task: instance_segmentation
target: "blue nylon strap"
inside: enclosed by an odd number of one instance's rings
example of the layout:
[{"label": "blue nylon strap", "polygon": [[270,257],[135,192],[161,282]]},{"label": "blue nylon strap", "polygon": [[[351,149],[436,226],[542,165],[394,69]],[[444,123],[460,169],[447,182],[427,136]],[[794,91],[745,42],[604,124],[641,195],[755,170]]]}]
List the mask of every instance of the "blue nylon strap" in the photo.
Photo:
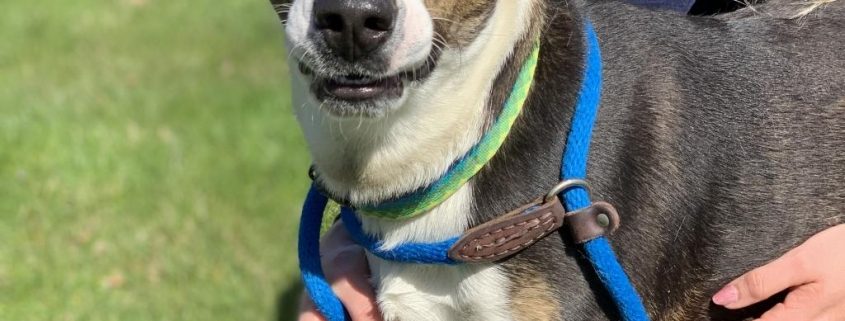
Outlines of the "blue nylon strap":
[{"label": "blue nylon strap", "polygon": [[308,193],[302,212],[298,243],[299,260],[301,275],[306,291],[319,312],[329,321],[351,321],[338,297],[334,294],[323,272],[321,264],[319,243],[322,220],[328,199],[320,193],[313,184]]},{"label": "blue nylon strap", "polygon": [[[320,230],[328,198],[321,194],[316,186],[312,185],[308,193],[303,207],[298,240],[299,265],[304,286],[309,296],[314,303],[319,313],[325,317],[327,321],[352,321],[341,302],[333,292],[330,285],[326,279],[321,264],[321,257],[319,248]],[[420,243],[412,243],[401,245],[389,250],[382,249],[381,243],[363,231],[361,224],[352,209],[344,208],[341,211],[341,218],[354,241],[376,256],[386,260],[405,263],[428,264],[446,264],[450,265],[458,263],[448,257],[448,250],[459,239],[457,237],[437,243],[426,244]]]},{"label": "blue nylon strap", "polygon": [[609,242],[604,236],[584,244],[584,251],[595,271],[615,303],[622,319],[626,321],[648,321],[649,317],[643,305],[642,301],[625,272],[623,268],[619,263]]},{"label": "blue nylon strap", "polygon": [[363,247],[372,254],[382,259],[390,261],[404,263],[427,264],[440,264],[453,265],[458,263],[448,257],[448,250],[458,241],[459,237],[455,237],[444,241],[433,243],[407,243],[388,250],[383,249],[382,243],[363,231],[360,220],[356,216],[354,210],[347,208],[343,208],[341,212],[341,218],[345,226],[355,242]]},{"label": "blue nylon strap", "polygon": [[[592,132],[600,104],[602,84],[602,63],[599,43],[592,25],[589,21],[585,24],[586,44],[586,69],[567,142],[561,167],[561,179],[586,179],[588,159]],[[648,321],[649,317],[636,290],[624,271],[605,236],[585,243],[584,248],[587,257],[600,279],[616,304],[620,314],[625,321]],[[576,211],[592,205],[588,192],[582,187],[574,187],[563,192],[564,203],[568,212]]]}]

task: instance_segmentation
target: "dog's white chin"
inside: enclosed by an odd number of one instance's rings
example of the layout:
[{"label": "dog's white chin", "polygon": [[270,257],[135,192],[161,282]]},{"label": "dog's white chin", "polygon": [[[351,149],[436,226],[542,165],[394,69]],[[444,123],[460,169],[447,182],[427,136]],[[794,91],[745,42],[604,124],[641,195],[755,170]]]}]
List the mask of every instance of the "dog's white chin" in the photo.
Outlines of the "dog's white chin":
[{"label": "dog's white chin", "polygon": [[407,89],[403,89],[403,93],[399,97],[391,98],[380,98],[364,102],[356,101],[346,101],[330,99],[322,102],[320,109],[333,122],[339,122],[350,121],[357,122],[358,125],[363,126],[365,121],[377,121],[382,118],[388,117],[388,115],[397,111],[404,105],[407,100]]}]

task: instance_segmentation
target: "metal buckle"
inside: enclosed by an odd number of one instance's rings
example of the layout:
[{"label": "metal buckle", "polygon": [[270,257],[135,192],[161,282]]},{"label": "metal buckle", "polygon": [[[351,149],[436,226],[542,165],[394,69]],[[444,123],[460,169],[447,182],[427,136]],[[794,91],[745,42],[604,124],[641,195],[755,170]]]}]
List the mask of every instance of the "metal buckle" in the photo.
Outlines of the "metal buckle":
[{"label": "metal buckle", "polygon": [[589,184],[586,180],[578,179],[569,179],[560,182],[560,183],[550,190],[548,194],[543,198],[544,202],[548,202],[549,200],[565,191],[574,187],[581,187],[585,189],[590,196],[591,192]]}]

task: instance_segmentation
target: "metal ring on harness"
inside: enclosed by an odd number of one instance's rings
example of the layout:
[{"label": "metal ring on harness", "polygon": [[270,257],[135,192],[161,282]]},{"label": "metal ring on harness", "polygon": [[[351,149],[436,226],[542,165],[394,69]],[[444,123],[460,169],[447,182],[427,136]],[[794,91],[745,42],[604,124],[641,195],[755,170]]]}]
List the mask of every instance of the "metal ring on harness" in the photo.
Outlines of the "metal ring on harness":
[{"label": "metal ring on harness", "polygon": [[544,202],[547,202],[554,197],[556,197],[561,193],[571,188],[576,187],[582,187],[586,190],[588,194],[591,194],[589,184],[587,181],[580,179],[569,179],[561,182],[549,191],[549,192],[544,198]]}]

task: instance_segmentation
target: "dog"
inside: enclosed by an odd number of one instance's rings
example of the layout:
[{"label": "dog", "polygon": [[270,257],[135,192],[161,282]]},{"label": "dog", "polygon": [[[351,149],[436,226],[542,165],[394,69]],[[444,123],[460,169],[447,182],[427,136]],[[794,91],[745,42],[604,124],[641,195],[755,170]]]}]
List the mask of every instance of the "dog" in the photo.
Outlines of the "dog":
[{"label": "dog", "polygon": [[[594,198],[614,204],[622,217],[622,227],[610,238],[620,260],[654,320],[742,320],[757,316],[777,302],[778,298],[736,312],[711,305],[709,297],[730,280],[785,253],[819,231],[841,223],[845,208],[845,41],[845,5],[841,1],[777,0],[716,16],[688,17],[668,12],[656,12],[606,0],[271,0],[285,23],[295,113],[308,144],[320,185],[332,198],[354,205],[378,203],[428,186],[477,143],[498,116],[522,66],[538,41],[541,49],[536,74],[527,102],[502,147],[477,175],[444,202],[415,219],[395,220],[361,216],[363,229],[383,240],[386,249],[408,242],[432,242],[447,239],[531,201],[558,183],[560,163],[584,68],[586,22],[594,25],[602,52],[603,93],[589,157],[588,177]],[[386,320],[615,320],[620,318],[574,244],[563,233],[551,235],[510,258],[496,263],[447,266],[400,264],[368,256],[380,311]]]}]

